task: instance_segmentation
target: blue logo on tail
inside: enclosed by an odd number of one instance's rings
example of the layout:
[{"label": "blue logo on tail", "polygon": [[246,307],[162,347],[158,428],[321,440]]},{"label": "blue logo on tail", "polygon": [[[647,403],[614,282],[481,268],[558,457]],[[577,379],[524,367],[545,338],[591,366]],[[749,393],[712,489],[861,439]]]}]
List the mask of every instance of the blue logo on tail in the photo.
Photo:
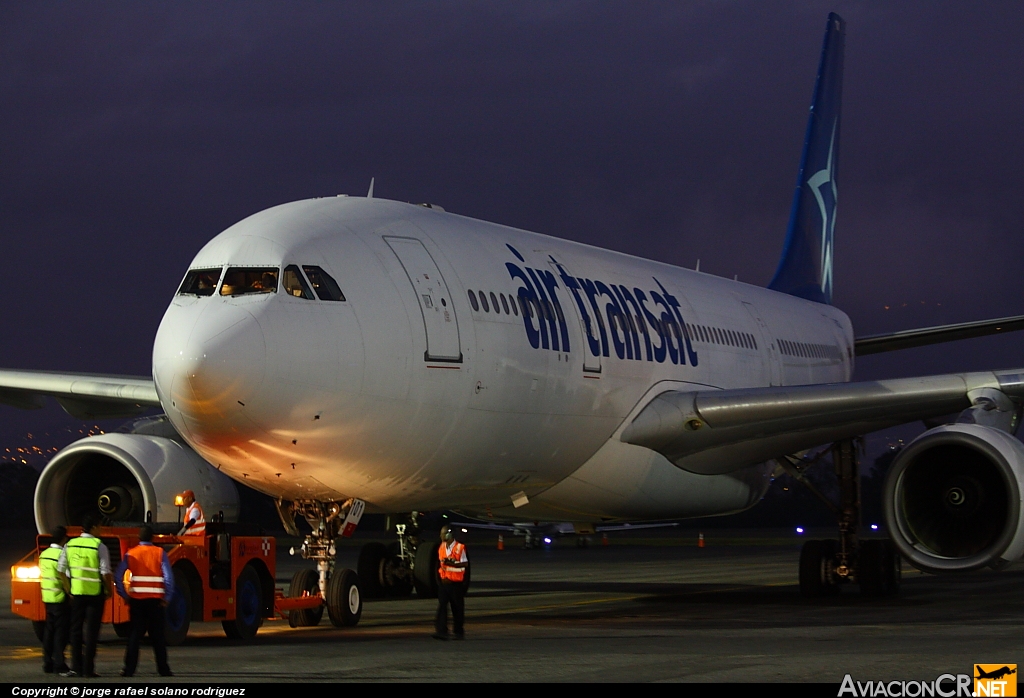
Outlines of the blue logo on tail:
[{"label": "blue logo on tail", "polygon": [[826,304],[831,304],[833,287],[833,244],[836,215],[838,158],[840,138],[843,59],[845,36],[845,22],[835,13],[829,15],[804,147],[784,250],[776,274],[769,285],[770,289]]}]

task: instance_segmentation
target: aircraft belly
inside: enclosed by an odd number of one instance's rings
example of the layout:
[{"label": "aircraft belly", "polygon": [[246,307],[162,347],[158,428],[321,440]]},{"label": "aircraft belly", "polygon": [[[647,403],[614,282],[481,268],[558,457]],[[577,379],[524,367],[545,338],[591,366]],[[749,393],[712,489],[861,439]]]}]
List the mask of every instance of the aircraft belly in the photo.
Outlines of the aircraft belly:
[{"label": "aircraft belly", "polygon": [[[711,476],[697,475],[681,470],[655,452],[610,440],[583,466],[563,481],[538,496],[527,506],[516,512],[516,516],[531,518],[555,518],[559,520],[628,519],[669,519],[719,515],[745,510],[760,501],[770,484],[770,467],[757,466],[726,475]],[[495,516],[508,514],[505,510],[494,510]]]}]

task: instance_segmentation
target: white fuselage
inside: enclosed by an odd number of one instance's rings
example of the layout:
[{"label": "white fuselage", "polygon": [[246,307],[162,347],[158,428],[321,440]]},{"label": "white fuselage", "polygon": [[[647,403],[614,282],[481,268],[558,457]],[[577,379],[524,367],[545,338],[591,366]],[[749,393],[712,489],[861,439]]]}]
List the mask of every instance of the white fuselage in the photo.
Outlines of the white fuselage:
[{"label": "white fuselage", "polygon": [[[835,308],[685,269],[426,208],[384,200],[340,197],[293,202],[251,216],[218,235],[199,252],[190,269],[316,265],[334,276],[346,301],[311,300],[282,292],[248,295],[176,296],[164,316],[154,346],[153,373],[161,403],[178,431],[209,462],[245,485],[283,499],[365,500],[370,510],[390,512],[444,508],[507,517],[571,521],[676,518],[743,510],[760,499],[768,483],[768,467],[751,463],[729,475],[703,476],[678,468],[653,451],[619,442],[617,433],[647,399],[667,389],[698,390],[849,381],[852,369],[853,332],[847,316]],[[512,499],[522,491],[530,503],[513,510]]]}]

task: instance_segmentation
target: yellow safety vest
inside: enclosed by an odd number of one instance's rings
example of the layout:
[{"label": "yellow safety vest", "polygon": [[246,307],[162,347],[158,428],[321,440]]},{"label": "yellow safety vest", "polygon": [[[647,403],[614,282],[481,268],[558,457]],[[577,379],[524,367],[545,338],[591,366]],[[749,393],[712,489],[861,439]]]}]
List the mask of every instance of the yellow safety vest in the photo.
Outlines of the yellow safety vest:
[{"label": "yellow safety vest", "polygon": [[71,593],[75,596],[99,596],[103,590],[99,566],[99,552],[100,540],[96,538],[83,538],[79,537],[69,541],[66,546],[67,559],[71,580]]},{"label": "yellow safety vest", "polygon": [[41,594],[43,603],[62,603],[66,598],[60,579],[60,574],[57,570],[61,549],[49,547],[39,555],[39,563],[41,587]]}]

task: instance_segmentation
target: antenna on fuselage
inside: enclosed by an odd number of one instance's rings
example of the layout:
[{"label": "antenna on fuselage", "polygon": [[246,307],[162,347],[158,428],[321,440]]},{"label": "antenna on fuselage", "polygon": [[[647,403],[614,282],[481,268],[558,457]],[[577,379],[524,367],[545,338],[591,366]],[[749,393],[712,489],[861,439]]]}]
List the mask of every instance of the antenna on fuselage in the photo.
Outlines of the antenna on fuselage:
[{"label": "antenna on fuselage", "polygon": [[700,260],[698,257],[695,269],[695,271],[699,272],[700,270]]},{"label": "antenna on fuselage", "polygon": [[367,198],[371,199],[375,197],[373,197],[374,185],[374,179],[375,178],[371,177],[371,181],[369,187],[367,195]]}]

